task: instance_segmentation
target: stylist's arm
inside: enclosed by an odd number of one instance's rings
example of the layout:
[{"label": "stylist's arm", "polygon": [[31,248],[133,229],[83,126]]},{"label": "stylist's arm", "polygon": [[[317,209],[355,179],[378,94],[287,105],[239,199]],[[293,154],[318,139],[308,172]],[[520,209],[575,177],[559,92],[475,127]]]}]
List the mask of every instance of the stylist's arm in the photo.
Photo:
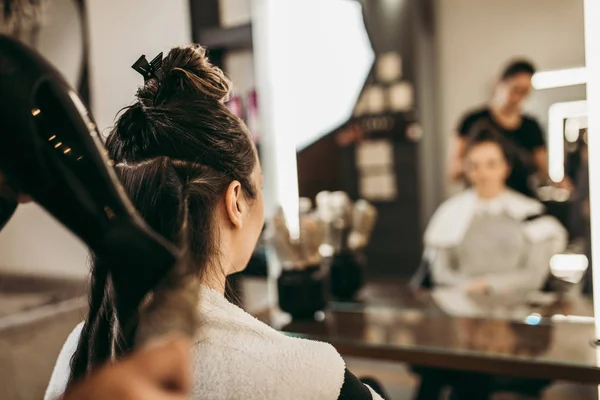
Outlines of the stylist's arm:
[{"label": "stylist's arm", "polygon": [[117,363],[100,368],[66,393],[63,400],[187,400],[191,387],[191,381],[189,369],[189,361],[190,343],[184,339],[172,339],[168,341],[137,352]]}]

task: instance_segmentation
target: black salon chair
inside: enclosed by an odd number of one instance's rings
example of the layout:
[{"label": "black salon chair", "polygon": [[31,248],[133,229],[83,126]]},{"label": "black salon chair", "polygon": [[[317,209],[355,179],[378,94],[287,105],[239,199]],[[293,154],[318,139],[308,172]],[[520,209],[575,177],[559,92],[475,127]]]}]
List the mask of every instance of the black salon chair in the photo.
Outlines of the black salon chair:
[{"label": "black salon chair", "polygon": [[412,276],[408,284],[409,287],[414,290],[423,289],[433,289],[434,285],[431,275],[430,268],[430,261],[424,256],[423,256],[420,264],[415,272]]}]

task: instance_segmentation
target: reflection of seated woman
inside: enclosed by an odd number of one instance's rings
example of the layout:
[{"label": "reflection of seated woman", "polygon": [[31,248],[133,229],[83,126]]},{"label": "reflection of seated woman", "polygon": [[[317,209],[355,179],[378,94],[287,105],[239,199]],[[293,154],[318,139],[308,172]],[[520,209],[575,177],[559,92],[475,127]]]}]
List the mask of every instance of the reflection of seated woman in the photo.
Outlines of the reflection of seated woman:
[{"label": "reflection of seated woman", "polygon": [[425,256],[431,267],[432,279],[436,285],[460,287],[473,292],[499,292],[536,290],[541,288],[547,278],[549,260],[552,255],[563,250],[566,244],[566,231],[557,220],[549,216],[540,216],[544,211],[543,204],[507,188],[505,182],[510,173],[509,158],[499,136],[488,129],[474,136],[466,148],[465,170],[472,187],[451,198],[441,205],[433,216],[425,233]]}]

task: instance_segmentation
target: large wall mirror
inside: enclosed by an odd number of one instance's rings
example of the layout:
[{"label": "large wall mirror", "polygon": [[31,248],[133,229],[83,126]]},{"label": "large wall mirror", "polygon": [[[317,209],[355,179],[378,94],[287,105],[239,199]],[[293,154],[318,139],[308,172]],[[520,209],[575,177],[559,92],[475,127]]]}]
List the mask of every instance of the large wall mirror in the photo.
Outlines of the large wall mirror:
[{"label": "large wall mirror", "polygon": [[[317,129],[314,125],[298,124],[303,131],[300,136],[312,138],[296,145],[299,194],[316,203],[317,194],[323,191],[344,191],[351,200],[366,199],[378,210],[378,217],[366,254],[368,260],[366,270],[367,280],[390,279],[430,287],[430,270],[422,277],[427,246],[423,235],[432,216],[444,200],[465,190],[470,185],[451,179],[449,158],[462,120],[470,113],[488,108],[509,85],[499,86],[503,72],[511,62],[522,61],[535,69],[524,82],[523,102],[519,100],[520,118],[535,121],[540,142],[533,147],[545,148],[546,176],[535,176],[531,196],[541,214],[551,217],[566,242],[554,250],[559,255],[544,263],[547,276],[574,274],[579,290],[589,291],[589,274],[590,268],[586,159],[586,102],[583,2],[537,1],[524,3],[516,0],[485,2],[462,0],[454,2],[381,0],[365,2],[330,2],[360,9],[361,20],[353,16],[353,24],[366,32],[374,55],[370,71],[362,81],[351,112],[346,119],[325,129]],[[349,101],[350,95],[338,100],[324,88],[325,103],[319,103],[319,114],[309,113],[310,107],[290,100],[293,111],[281,119],[280,131],[293,132],[289,121],[299,118],[308,120]],[[317,49],[333,46],[333,42],[311,43],[319,57],[311,60],[330,74],[331,68],[343,71],[339,56],[335,61]],[[296,87],[311,85],[310,74],[297,73],[293,77]],[[336,29],[316,19],[312,23],[320,22],[321,36],[333,40],[340,37],[326,32]],[[357,54],[362,54],[364,40],[356,36]],[[522,252],[526,245],[515,243],[514,252]],[[348,43],[340,41],[338,50],[342,52],[348,48]],[[358,74],[346,89],[362,80]],[[515,265],[522,262],[515,256]],[[471,211],[465,218],[471,221]]]}]

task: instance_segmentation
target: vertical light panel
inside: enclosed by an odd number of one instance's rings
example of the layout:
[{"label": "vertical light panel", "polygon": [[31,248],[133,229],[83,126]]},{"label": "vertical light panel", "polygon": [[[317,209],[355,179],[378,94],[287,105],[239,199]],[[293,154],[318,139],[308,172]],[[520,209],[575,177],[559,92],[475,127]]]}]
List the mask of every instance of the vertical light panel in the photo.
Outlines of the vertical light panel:
[{"label": "vertical light panel", "polygon": [[132,104],[137,89],[144,81],[130,67],[140,55],[145,54],[151,59],[162,50],[166,56],[171,47],[185,45],[191,42],[191,21],[188,0],[87,0],[86,5],[86,15],[88,20],[90,81],[92,110],[98,127],[103,133],[114,124],[115,116],[122,107]]},{"label": "vertical light panel", "polygon": [[577,118],[586,116],[588,112],[587,104],[586,100],[558,103],[553,104],[549,109],[548,144],[548,165],[550,178],[555,182],[561,182],[565,176],[564,154],[565,126],[565,119],[570,118]]},{"label": "vertical light panel", "polygon": [[544,71],[535,73],[532,79],[532,84],[534,89],[538,90],[551,89],[561,87],[585,84],[587,81],[587,71],[585,67],[581,67],[579,68],[575,68],[551,71]]},{"label": "vertical light panel", "polygon": [[262,140],[261,146],[266,182],[266,212],[268,217],[279,204],[283,209],[290,234],[296,239],[299,235],[298,200],[298,182],[296,158],[296,151],[330,132],[349,119],[359,94],[374,60],[374,55],[365,30],[360,2],[345,0],[254,0],[252,4],[254,53],[257,85],[260,105]]},{"label": "vertical light panel", "polygon": [[297,51],[290,46],[291,25],[290,0],[254,0],[252,5],[254,53],[257,86],[260,104],[260,115],[262,132],[261,149],[265,182],[265,205],[267,217],[271,217],[276,206],[282,206],[291,237],[299,238],[299,226],[298,203],[299,199],[295,143],[294,136],[296,123],[302,114],[291,106],[289,99],[293,79],[304,79],[293,75],[294,69],[291,64],[291,52]]},{"label": "vertical light panel", "polygon": [[594,314],[596,333],[596,338],[600,340],[600,113],[600,23],[600,2],[596,0],[585,0],[584,6],[585,16],[586,66],[588,73],[587,93],[588,111],[588,137],[590,193],[591,227],[592,258],[596,261],[592,263]]}]

